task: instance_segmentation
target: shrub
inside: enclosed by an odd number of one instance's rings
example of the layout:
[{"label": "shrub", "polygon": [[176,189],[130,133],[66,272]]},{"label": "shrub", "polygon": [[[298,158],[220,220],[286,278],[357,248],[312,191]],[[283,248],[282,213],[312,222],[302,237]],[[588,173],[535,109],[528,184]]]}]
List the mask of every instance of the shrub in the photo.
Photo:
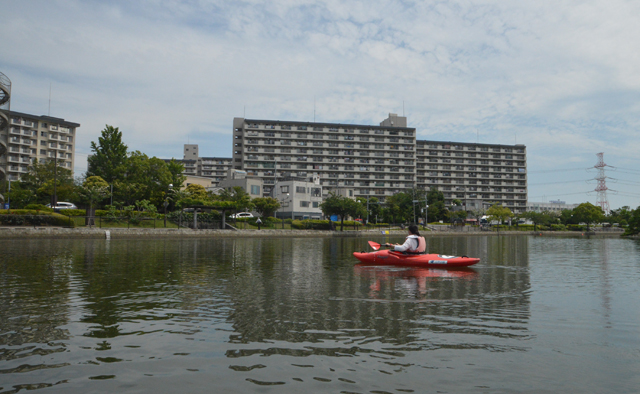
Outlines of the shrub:
[{"label": "shrub", "polygon": [[30,204],[27,204],[23,209],[40,211],[49,212],[54,212],[52,208],[49,208],[44,205],[45,204],[39,204],[34,203]]},{"label": "shrub", "polygon": [[[331,230],[331,225],[329,220],[293,220],[291,223],[291,227],[294,229],[302,229],[323,230]],[[290,220],[292,219],[287,219]]]},{"label": "shrub", "polygon": [[566,226],[562,224],[553,224],[550,226],[552,231],[566,231]]},{"label": "shrub", "polygon": [[568,224],[567,226],[568,230],[573,231],[584,231],[586,230],[586,226],[584,225]]},{"label": "shrub", "polygon": [[25,225],[34,226],[41,226],[45,225],[58,226],[75,226],[74,222],[67,217],[64,216],[57,213],[53,213],[43,212],[39,214],[34,214],[35,211],[29,211],[29,213],[18,213],[14,211],[27,211],[25,210],[15,210],[10,214],[6,214],[0,215],[0,224],[11,226],[21,226]]},{"label": "shrub", "polygon": [[[167,214],[166,216],[169,221],[175,224],[179,224],[181,220],[183,226],[193,223],[193,212],[187,212],[175,211]],[[198,223],[204,223],[211,224],[221,222],[221,216],[219,212],[214,211],[212,212],[206,212],[198,213]],[[180,215],[182,216],[180,220]],[[226,222],[229,223],[229,220]]]},{"label": "shrub", "polygon": [[65,216],[85,216],[87,215],[86,210],[82,209],[69,209],[65,210],[61,210],[59,213]]}]

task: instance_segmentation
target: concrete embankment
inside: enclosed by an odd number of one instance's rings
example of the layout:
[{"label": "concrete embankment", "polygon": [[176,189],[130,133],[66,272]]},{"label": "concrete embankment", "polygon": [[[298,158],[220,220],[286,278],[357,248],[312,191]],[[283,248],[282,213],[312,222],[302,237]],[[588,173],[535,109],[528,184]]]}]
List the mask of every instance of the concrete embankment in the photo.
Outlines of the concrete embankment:
[{"label": "concrete embankment", "polygon": [[[86,228],[32,227],[0,227],[0,239],[68,238],[117,239],[172,238],[199,238],[282,237],[293,237],[297,238],[308,237],[379,237],[383,235],[380,230],[352,231],[278,230],[215,230],[169,229],[162,229]],[[617,237],[621,237],[621,232],[597,232],[593,233],[573,232],[543,232],[503,231],[499,232],[477,231],[429,231],[421,234],[428,237],[435,236],[498,236],[511,235],[564,236]],[[407,235],[406,230],[391,230],[389,235],[398,236]]]}]

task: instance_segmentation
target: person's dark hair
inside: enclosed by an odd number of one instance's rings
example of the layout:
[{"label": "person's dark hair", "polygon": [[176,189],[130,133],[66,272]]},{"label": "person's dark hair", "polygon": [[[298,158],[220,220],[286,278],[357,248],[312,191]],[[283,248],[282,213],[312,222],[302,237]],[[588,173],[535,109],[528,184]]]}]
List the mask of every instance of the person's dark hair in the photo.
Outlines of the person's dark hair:
[{"label": "person's dark hair", "polygon": [[419,230],[417,225],[410,225],[408,228],[411,233],[415,235],[420,236]]}]

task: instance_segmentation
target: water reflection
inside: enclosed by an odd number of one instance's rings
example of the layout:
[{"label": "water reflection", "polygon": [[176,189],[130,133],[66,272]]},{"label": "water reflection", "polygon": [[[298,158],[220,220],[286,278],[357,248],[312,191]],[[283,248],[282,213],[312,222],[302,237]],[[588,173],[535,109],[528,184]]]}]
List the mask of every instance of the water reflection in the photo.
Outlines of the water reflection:
[{"label": "water reflection", "polygon": [[[108,241],[98,240],[15,241],[7,245],[0,261],[0,392],[47,387],[62,383],[68,392],[107,391],[127,380],[158,392],[171,392],[187,381],[205,390],[213,379],[222,391],[251,391],[253,387],[286,386],[291,391],[350,391],[357,384],[359,392],[409,390],[420,391],[426,381],[433,382],[425,371],[436,370],[445,377],[449,370],[476,370],[474,366],[490,363],[499,370],[509,365],[499,354],[529,354],[537,335],[532,332],[532,264],[546,269],[541,274],[551,287],[558,263],[579,265],[578,260],[598,258],[600,293],[608,327],[615,326],[615,290],[611,265],[617,248],[592,241],[555,240],[557,244],[525,237],[441,237],[427,239],[430,252],[481,257],[481,263],[474,267],[454,270],[368,266],[357,263],[351,252],[368,248],[366,240],[348,238],[290,239],[228,239]],[[574,260],[554,258],[549,249],[571,251]],[[448,384],[441,378],[441,390],[462,391],[471,386]],[[377,242],[396,242],[402,239],[378,237]]]}]

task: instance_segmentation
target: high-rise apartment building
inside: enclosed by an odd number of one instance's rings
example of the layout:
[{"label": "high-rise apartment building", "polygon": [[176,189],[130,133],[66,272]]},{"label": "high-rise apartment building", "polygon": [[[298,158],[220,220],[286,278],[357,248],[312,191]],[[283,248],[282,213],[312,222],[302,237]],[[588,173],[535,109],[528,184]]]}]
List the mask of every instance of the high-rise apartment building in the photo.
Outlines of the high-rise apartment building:
[{"label": "high-rise apartment building", "polygon": [[80,124],[67,121],[63,119],[47,116],[32,115],[13,111],[8,111],[9,124],[1,138],[6,141],[7,151],[2,159],[7,178],[15,181],[28,172],[28,168],[36,159],[41,162],[51,160],[57,160],[58,165],[73,171],[75,159],[75,144],[76,132]]},{"label": "high-rise apartment building", "polygon": [[507,145],[434,141],[417,140],[417,187],[428,190],[433,186],[444,193],[446,203],[450,204],[454,199],[460,200],[466,210],[482,209],[491,204],[498,203],[517,213],[526,211],[527,203],[527,182],[526,147],[522,145]]},{"label": "high-rise apartment building", "polygon": [[359,197],[374,196],[382,200],[402,190],[415,187],[427,190],[434,186],[444,193],[446,205],[450,205],[455,200],[460,200],[466,210],[485,209],[496,202],[516,212],[525,212],[527,204],[526,146],[522,145],[507,145],[416,140],[416,129],[407,127],[406,117],[390,114],[379,126],[264,120],[233,118],[233,167],[264,179],[263,194],[268,196],[276,183],[288,177],[309,178],[316,174],[320,179],[324,194],[342,188],[352,188]]},{"label": "high-rise apartment building", "polygon": [[233,168],[244,170],[250,175],[263,177],[263,195],[270,195],[273,187],[280,180],[293,177],[309,179],[316,175],[320,178],[324,196],[331,191],[345,187],[354,189],[357,196],[375,196],[382,199],[400,191],[414,186],[416,177],[416,129],[406,127],[406,118],[391,113],[389,119],[382,122],[380,126],[328,123],[265,120],[233,118]]},{"label": "high-rise apartment building", "polygon": [[[7,151],[8,147],[7,141],[9,122],[10,101],[11,95],[11,80],[2,73],[0,73],[0,182],[6,178]],[[0,202],[4,202],[4,196],[0,194]]]}]

